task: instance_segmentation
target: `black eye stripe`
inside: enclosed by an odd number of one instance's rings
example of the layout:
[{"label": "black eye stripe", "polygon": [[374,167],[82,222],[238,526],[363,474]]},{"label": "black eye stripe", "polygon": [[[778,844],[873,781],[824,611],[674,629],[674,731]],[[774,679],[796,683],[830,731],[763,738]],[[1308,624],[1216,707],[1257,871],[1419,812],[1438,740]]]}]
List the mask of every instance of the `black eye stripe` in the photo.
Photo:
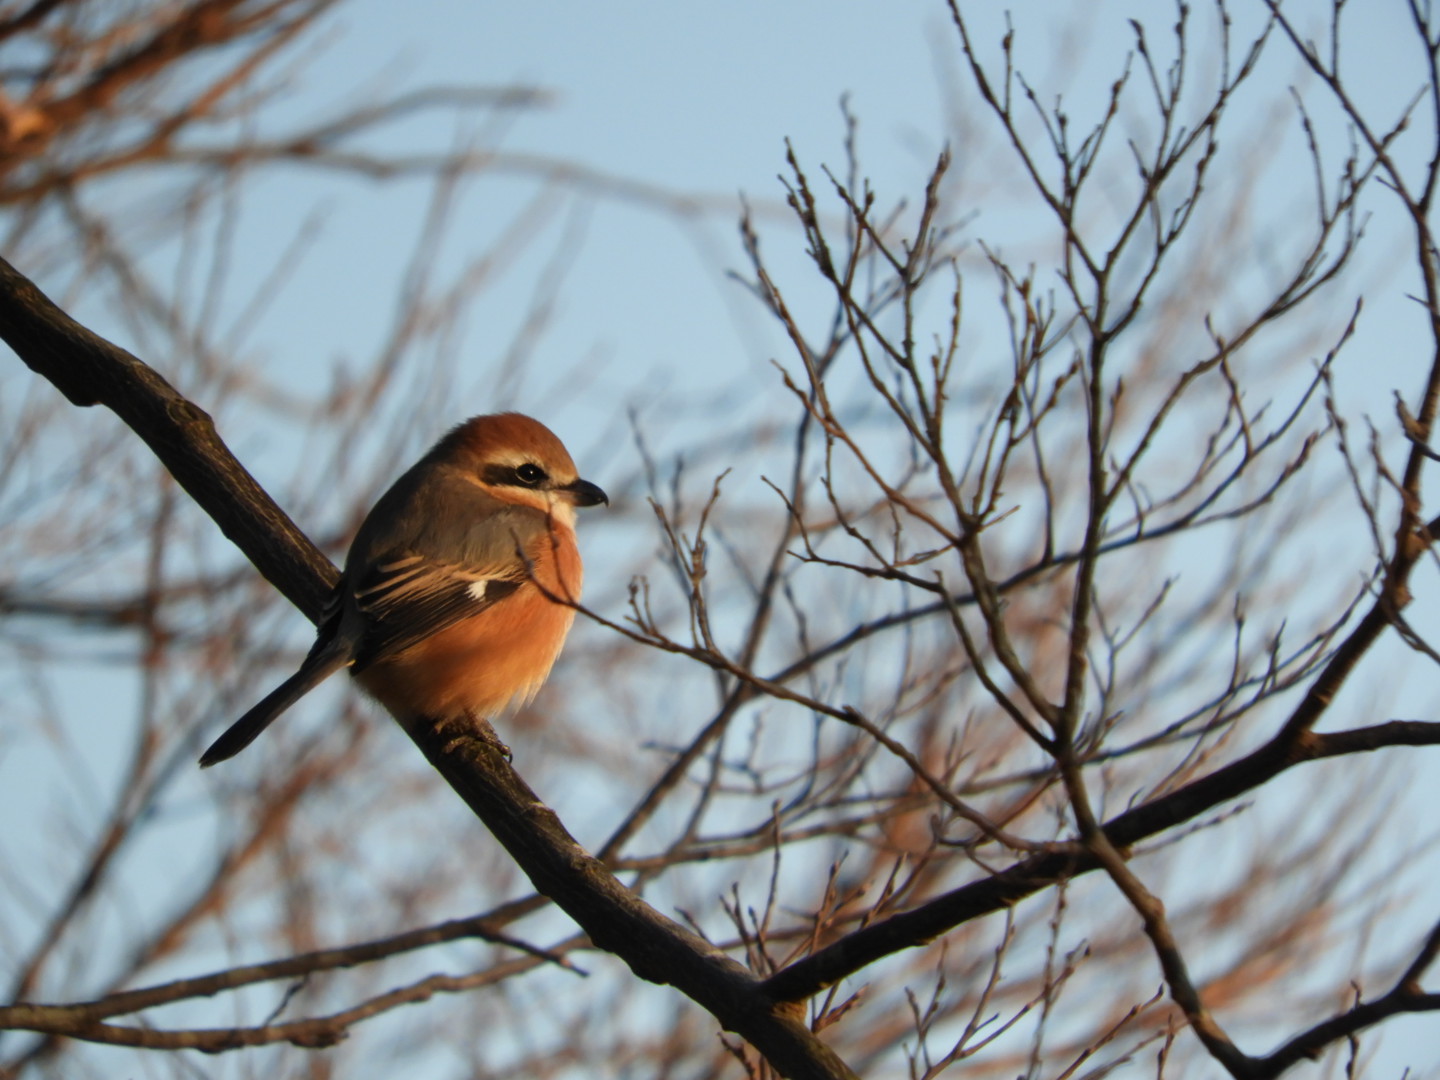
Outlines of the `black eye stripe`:
[{"label": "black eye stripe", "polygon": [[533,488],[539,486],[550,478],[544,469],[533,463],[527,462],[515,467],[498,464],[490,464],[483,467],[481,477],[487,483],[499,486],[515,486]]}]

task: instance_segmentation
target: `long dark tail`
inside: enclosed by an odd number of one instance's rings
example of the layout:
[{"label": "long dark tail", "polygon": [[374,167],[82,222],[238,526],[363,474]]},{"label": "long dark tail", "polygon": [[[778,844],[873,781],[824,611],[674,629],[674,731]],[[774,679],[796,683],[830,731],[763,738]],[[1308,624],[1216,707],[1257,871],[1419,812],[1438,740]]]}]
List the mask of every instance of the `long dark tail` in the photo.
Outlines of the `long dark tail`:
[{"label": "long dark tail", "polygon": [[298,671],[232,724],[205,752],[198,762],[202,768],[233,757],[246,747],[275,719],[326,678],[349,663],[351,650],[332,640],[326,647],[313,650]]}]

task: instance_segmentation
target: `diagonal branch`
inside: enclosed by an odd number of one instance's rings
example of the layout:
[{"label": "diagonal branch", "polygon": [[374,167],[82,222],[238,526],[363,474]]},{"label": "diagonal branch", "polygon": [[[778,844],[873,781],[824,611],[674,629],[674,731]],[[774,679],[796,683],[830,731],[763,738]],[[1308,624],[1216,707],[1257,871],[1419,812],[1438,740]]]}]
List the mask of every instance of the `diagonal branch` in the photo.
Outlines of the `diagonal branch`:
[{"label": "diagonal branch", "polygon": [[[885,957],[906,949],[921,946],[965,923],[1006,908],[1043,889],[1101,868],[1094,855],[1052,852],[1023,859],[991,877],[963,886],[917,907],[866,926],[778,972],[766,982],[767,991],[778,1001],[802,1000]],[[1123,849],[1185,823],[1218,806],[1263,785],[1294,766],[1322,759],[1390,747],[1440,745],[1440,722],[1396,721],[1331,733],[1306,732],[1296,739],[1276,739],[1241,759],[1168,794],[1116,816],[1104,825],[1105,834],[1114,847]]]},{"label": "diagonal branch", "polygon": [[[514,770],[497,738],[453,737],[428,725],[413,725],[406,732],[524,870],[538,890],[552,899],[584,929],[595,944],[620,956],[640,978],[675,987],[708,1010],[726,1028],[744,1037],[785,1076],[814,1080],[855,1077],[853,1072],[790,1010],[772,1000],[760,979],[719,949],[649,906],[580,846]],[[243,468],[219,438],[209,417],[139,359],[107,342],[69,318],[14,268],[0,259],[0,334],[33,370],[51,380],[74,405],[107,405],[144,439],[175,478],[269,580],[309,616],[318,612],[335,579],[334,568]]]},{"label": "diagonal branch", "polygon": [[105,405],[141,436],[178,483],[200,505],[271,583],[308,617],[316,620],[338,576],[338,571],[251,476],[220,439],[210,415],[185,398],[153,368],[74,321],[4,259],[0,257],[0,334],[27,366],[54,384],[72,404],[84,407]]}]

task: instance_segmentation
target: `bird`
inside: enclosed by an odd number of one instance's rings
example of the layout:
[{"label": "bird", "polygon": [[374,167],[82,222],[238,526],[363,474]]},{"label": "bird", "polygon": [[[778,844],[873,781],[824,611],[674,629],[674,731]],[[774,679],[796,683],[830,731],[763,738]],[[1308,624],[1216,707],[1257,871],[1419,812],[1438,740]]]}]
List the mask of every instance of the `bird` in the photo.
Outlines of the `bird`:
[{"label": "bird", "polygon": [[489,718],[530,701],[545,681],[572,625],[584,573],[575,535],[576,509],[610,502],[600,486],[580,478],[570,454],[549,427],[526,415],[507,412],[473,417],[449,431],[377,501],[355,534],[340,580],[321,617],[314,644],[298,670],[229,727],[200,757],[206,768],[241,752],[275,719],[332,674],[346,667],[359,686],[402,721],[423,718],[443,724],[472,713]]}]

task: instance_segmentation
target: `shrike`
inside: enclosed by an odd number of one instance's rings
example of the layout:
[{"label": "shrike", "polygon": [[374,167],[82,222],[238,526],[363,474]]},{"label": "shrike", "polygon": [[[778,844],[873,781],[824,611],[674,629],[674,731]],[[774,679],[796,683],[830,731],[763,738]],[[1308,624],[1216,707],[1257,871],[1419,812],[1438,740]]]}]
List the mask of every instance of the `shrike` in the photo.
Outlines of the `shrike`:
[{"label": "shrike", "polygon": [[449,432],[383,495],[362,524],[349,551],[341,581],[319,625],[317,639],[299,670],[227,729],[199,759],[208,767],[243,750],[278,716],[331,674],[347,666],[358,683],[400,719],[428,718],[441,723],[470,712],[489,717],[532,699],[545,680],[569,632],[582,585],[582,565],[574,530],[576,508],[609,502],[601,488],[581,478],[561,441],[544,424],[516,412],[474,417]]}]

